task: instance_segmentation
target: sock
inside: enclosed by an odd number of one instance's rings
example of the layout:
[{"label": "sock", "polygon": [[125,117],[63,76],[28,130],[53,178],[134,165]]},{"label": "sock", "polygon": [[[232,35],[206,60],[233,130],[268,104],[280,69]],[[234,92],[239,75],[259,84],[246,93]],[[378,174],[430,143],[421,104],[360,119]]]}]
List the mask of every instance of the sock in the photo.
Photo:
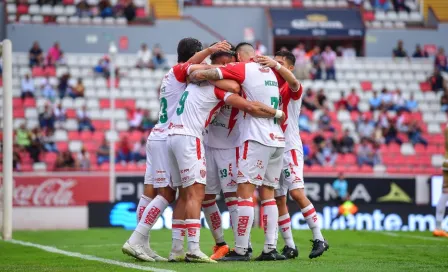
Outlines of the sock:
[{"label": "sock", "polygon": [[236,236],[237,223],[238,211],[238,199],[235,197],[228,197],[230,198],[225,198],[225,202],[227,206],[230,216],[230,224],[232,228],[234,235],[235,238]]},{"label": "sock", "polygon": [[246,254],[250,239],[250,234],[254,219],[254,204],[252,198],[244,199],[238,197],[238,219],[236,231],[235,242],[235,252],[241,255]]},{"label": "sock", "polygon": [[200,238],[200,232],[201,224],[200,219],[186,219],[185,222],[187,232],[188,252],[192,253],[198,250],[200,250],[199,244]]},{"label": "sock", "polygon": [[163,197],[159,195],[151,201],[151,202],[145,209],[143,213],[142,217],[138,224],[136,228],[136,232],[138,232],[144,235],[146,235],[157,221],[158,219],[169,204],[167,200]]},{"label": "sock", "polygon": [[186,229],[185,221],[183,220],[173,219],[172,226],[172,251],[178,252],[183,250],[184,244],[184,240]]},{"label": "sock", "polygon": [[261,200],[261,204],[263,208],[263,214],[262,218],[263,222],[265,237],[265,241],[263,250],[266,254],[276,248],[275,239],[275,233],[277,230],[278,218],[278,210],[275,199]]},{"label": "sock", "polygon": [[225,243],[222,225],[222,221],[221,214],[214,198],[213,200],[203,201],[202,205],[203,211],[205,215],[206,220],[209,227],[216,244],[220,244]]},{"label": "sock", "polygon": [[[286,245],[291,248],[295,248],[295,244],[293,238],[291,227],[291,222],[289,213],[286,214],[281,216],[279,216],[278,223],[278,227],[281,233]],[[278,236],[278,231],[277,233],[277,238]]]},{"label": "sock", "polygon": [[145,195],[142,195],[139,201],[136,212],[137,219],[137,223],[141,221],[140,220],[142,216],[145,209],[152,200],[151,198]]},{"label": "sock", "polygon": [[446,193],[442,193],[437,204],[436,209],[436,229],[442,230],[442,223],[445,213],[446,208],[446,204],[448,201],[448,194]]},{"label": "sock", "polygon": [[306,207],[302,209],[301,210],[302,213],[307,223],[313,234],[313,240],[319,239],[318,240],[324,241],[324,239],[320,230],[318,223],[318,218],[314,207],[312,203]]}]

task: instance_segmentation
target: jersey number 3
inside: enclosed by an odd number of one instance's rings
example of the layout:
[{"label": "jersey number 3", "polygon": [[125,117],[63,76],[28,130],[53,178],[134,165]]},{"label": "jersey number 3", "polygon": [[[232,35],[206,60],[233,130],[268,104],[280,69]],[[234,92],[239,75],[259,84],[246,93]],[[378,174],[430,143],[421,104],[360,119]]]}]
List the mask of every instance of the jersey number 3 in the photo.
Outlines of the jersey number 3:
[{"label": "jersey number 3", "polygon": [[160,123],[166,123],[168,119],[167,110],[168,105],[167,100],[164,96],[162,99],[161,97],[160,106],[161,106],[160,110],[159,119]]},{"label": "jersey number 3", "polygon": [[188,91],[185,91],[182,95],[179,101],[179,107],[177,107],[176,111],[177,115],[181,115],[184,111],[185,103],[189,93]]}]

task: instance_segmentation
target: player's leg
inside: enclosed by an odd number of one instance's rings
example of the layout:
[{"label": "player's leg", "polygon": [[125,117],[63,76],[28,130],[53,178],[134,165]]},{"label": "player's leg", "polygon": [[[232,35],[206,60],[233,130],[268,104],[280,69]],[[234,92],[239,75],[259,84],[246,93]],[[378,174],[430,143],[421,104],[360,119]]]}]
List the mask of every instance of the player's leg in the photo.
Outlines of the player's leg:
[{"label": "player's leg", "polygon": [[[288,259],[292,259],[298,257],[298,250],[295,244],[292,233],[291,222],[289,213],[287,205],[287,187],[282,185],[279,189],[276,190],[275,195],[276,202],[279,214],[278,224],[278,228],[283,238],[285,245],[282,250],[282,254]],[[275,234],[278,235],[278,232]]]},{"label": "player's leg", "polygon": [[148,205],[157,195],[157,191],[158,190],[154,189],[153,183],[152,170],[152,154],[149,139],[146,143],[146,168],[144,180],[144,192],[139,201],[136,212],[137,219],[137,223],[139,222],[143,213],[145,209]]},{"label": "player's leg", "polygon": [[443,184],[442,193],[437,204],[436,209],[436,228],[433,233],[434,236],[441,237],[448,237],[448,233],[442,229],[442,222],[445,214],[446,206],[446,205],[448,201],[448,171],[444,171],[443,174]]},{"label": "player's leg", "polygon": [[264,153],[270,154],[269,155],[268,159],[262,162],[266,167],[266,173],[263,180],[263,185],[260,189],[260,197],[263,210],[262,218],[264,227],[265,237],[265,241],[262,253],[256,260],[261,261],[285,260],[286,257],[278,253],[276,247],[278,228],[277,230],[279,216],[279,212],[276,204],[275,195],[275,189],[279,188],[279,184],[280,176],[283,164],[283,148],[264,147]]}]

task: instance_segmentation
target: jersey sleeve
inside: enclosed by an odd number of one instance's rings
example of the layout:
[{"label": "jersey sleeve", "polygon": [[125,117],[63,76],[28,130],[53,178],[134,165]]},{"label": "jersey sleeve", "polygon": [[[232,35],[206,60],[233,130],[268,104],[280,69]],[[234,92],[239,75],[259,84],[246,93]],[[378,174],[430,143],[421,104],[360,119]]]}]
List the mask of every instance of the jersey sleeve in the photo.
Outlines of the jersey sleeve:
[{"label": "jersey sleeve", "polygon": [[293,90],[292,88],[288,88],[291,94],[291,99],[296,100],[300,99],[302,95],[303,91],[303,87],[301,83],[300,86],[298,90]]},{"label": "jersey sleeve", "polygon": [[189,75],[189,71],[192,64],[188,62],[184,63],[178,64],[173,67],[173,72],[178,82],[185,83],[188,75]]},{"label": "jersey sleeve", "polygon": [[277,79],[278,85],[281,88],[286,82],[282,76],[274,69],[271,69],[274,73]]},{"label": "jersey sleeve", "polygon": [[242,84],[245,80],[245,73],[246,67],[245,63],[230,63],[225,66],[217,68],[216,68],[219,74],[221,80],[222,79],[231,79],[236,81],[240,84]]},{"label": "jersey sleeve", "polygon": [[232,94],[234,93],[227,92],[217,87],[214,88],[214,93],[217,99],[222,100],[220,101],[224,101]]}]

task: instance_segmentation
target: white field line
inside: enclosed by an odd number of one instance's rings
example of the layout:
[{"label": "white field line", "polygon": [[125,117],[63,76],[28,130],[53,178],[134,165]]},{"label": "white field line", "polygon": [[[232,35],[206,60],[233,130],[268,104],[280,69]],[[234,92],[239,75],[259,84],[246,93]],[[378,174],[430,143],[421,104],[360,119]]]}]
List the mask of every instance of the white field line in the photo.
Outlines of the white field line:
[{"label": "white field line", "polygon": [[49,252],[77,258],[85,260],[95,261],[104,263],[112,265],[121,266],[121,267],[135,269],[143,271],[164,272],[174,272],[176,271],[163,269],[147,266],[138,265],[109,259],[102,258],[90,255],[86,255],[81,253],[62,250],[54,247],[38,244],[17,240],[11,240],[9,241],[4,241],[14,244],[37,248]]},{"label": "white field line", "polygon": [[411,238],[423,240],[432,241],[447,242],[448,240],[448,239],[432,237],[428,237],[415,235],[405,235],[392,232],[376,232],[383,235],[385,235],[394,237]]}]

